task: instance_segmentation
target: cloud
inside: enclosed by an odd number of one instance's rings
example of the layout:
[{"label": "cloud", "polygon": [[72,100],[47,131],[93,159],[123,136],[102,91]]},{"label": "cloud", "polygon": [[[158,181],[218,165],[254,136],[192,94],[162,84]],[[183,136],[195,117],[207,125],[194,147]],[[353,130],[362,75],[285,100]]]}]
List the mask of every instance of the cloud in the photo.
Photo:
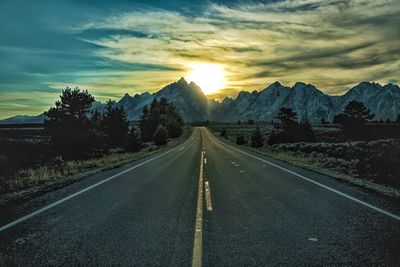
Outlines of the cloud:
[{"label": "cloud", "polygon": [[[120,32],[100,38],[82,39],[100,47],[97,51],[97,56],[115,61],[168,66],[177,70],[177,74],[184,74],[192,61],[218,63],[223,65],[229,76],[228,88],[234,84],[248,90],[265,87],[266,83],[277,80],[295,81],[302,80],[313,83],[328,90],[352,85],[360,80],[378,79],[382,81],[398,78],[393,76],[398,69],[387,71],[388,64],[399,62],[398,51],[399,31],[395,25],[399,25],[399,6],[393,1],[378,2],[370,0],[353,0],[349,1],[333,0],[324,1],[312,0],[290,0],[270,3],[239,3],[229,6],[217,4],[209,4],[202,13],[192,16],[177,12],[159,9],[144,9],[112,15],[108,17],[93,19],[78,26],[73,30],[83,32],[93,30],[132,31],[139,34],[124,34]],[[334,82],[343,79],[348,83],[338,82],[336,87]]]},{"label": "cloud", "polygon": [[[0,91],[27,90],[49,93],[62,89],[65,85],[89,88],[98,99],[117,98],[127,92],[134,94],[143,91],[155,91],[182,76],[187,76],[192,63],[212,63],[221,64],[227,76],[226,87],[210,97],[221,99],[225,96],[235,96],[240,89],[250,91],[264,88],[270,83],[278,80],[286,84],[302,81],[313,84],[328,93],[340,94],[360,81],[375,81],[384,83],[399,80],[400,66],[400,30],[400,6],[397,0],[286,0],[266,2],[249,2],[241,1],[222,4],[207,2],[197,9],[170,9],[150,7],[144,5],[110,9],[105,12],[94,12],[85,7],[85,15],[59,23],[44,31],[36,29],[44,23],[36,24],[34,32],[26,37],[20,33],[17,39],[23,41],[23,46],[16,45],[13,38],[4,38],[0,43]],[[47,38],[32,38],[31,47],[26,46],[31,35],[43,36]],[[13,36],[10,32],[4,32],[0,25],[0,32]],[[13,84],[12,80],[20,81]]]}]

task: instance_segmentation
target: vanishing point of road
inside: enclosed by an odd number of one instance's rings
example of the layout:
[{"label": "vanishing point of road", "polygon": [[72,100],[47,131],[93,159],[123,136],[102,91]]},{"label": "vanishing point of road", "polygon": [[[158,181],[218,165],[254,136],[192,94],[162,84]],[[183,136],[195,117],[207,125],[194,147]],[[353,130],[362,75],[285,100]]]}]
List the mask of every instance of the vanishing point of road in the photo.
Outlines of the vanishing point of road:
[{"label": "vanishing point of road", "polygon": [[361,189],[303,169],[295,167],[217,140],[206,128],[195,128],[193,134],[187,141],[176,147],[128,164],[119,168],[96,174],[81,181],[42,196],[10,214],[0,210],[0,266],[35,266],[49,265],[112,266],[266,266],[275,265],[294,266],[315,265],[400,266],[400,207],[390,201]]}]

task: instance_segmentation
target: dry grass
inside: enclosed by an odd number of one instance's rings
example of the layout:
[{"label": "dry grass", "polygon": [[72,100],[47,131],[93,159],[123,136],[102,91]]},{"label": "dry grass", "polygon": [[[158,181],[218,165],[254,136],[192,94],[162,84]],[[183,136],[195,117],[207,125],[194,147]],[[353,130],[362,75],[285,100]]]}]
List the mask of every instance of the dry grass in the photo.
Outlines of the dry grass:
[{"label": "dry grass", "polygon": [[[397,173],[382,175],[377,171],[382,168],[372,166],[371,163],[378,162],[384,162],[392,167],[396,164],[394,159],[387,158],[394,151],[399,148],[398,141],[391,139],[389,140],[380,140],[367,142],[363,141],[347,142],[337,142],[327,143],[323,142],[315,143],[303,143],[283,144],[271,146],[267,145],[257,149],[249,147],[249,142],[241,147],[252,150],[278,160],[321,173],[328,176],[393,197],[400,197],[400,191],[398,187],[398,180]],[[237,134],[243,134],[247,141],[250,137],[254,130],[255,126],[241,125],[243,126],[231,125],[216,125],[209,128],[214,135],[222,140],[235,144]],[[222,126],[227,128],[228,138],[221,138],[218,133]],[[261,131],[266,138],[271,130],[271,126],[260,126]],[[361,171],[359,165],[369,167],[368,171]],[[359,160],[370,160],[362,165]],[[384,147],[389,145],[390,149],[385,152]],[[387,167],[383,169],[392,172],[392,168]],[[318,129],[319,133],[327,129]],[[366,151],[368,147],[371,151]],[[389,164],[393,161],[392,165]]]},{"label": "dry grass", "polygon": [[0,192],[13,192],[35,186],[39,186],[43,184],[49,183],[53,184],[58,182],[69,183],[87,176],[94,173],[118,167],[127,163],[175,146],[187,139],[192,134],[192,127],[185,127],[182,136],[178,138],[170,140],[167,145],[161,146],[150,145],[138,152],[130,153],[113,153],[99,158],[75,161],[66,161],[63,165],[59,166],[44,165],[33,168],[19,170],[13,177],[0,177],[1,181]]}]

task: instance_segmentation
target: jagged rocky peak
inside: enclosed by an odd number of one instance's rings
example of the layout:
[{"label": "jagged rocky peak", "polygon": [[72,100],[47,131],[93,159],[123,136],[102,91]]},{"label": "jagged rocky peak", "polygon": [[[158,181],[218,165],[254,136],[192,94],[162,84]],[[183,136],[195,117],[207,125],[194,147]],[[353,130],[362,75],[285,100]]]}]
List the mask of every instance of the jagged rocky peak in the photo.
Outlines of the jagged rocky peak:
[{"label": "jagged rocky peak", "polygon": [[[122,106],[128,114],[130,120],[138,119],[144,106],[149,105],[154,98],[165,97],[175,104],[182,114],[185,121],[213,120],[231,122],[240,119],[252,119],[262,121],[271,121],[282,106],[292,107],[301,119],[305,116],[312,122],[319,122],[321,118],[329,120],[344,110],[349,101],[355,100],[363,102],[372,113],[376,114],[376,118],[396,120],[400,112],[400,89],[398,85],[394,84],[381,85],[377,83],[363,82],[350,89],[346,94],[339,96],[332,96],[325,94],[310,84],[298,82],[292,87],[284,86],[278,81],[271,84],[263,90],[250,92],[242,91],[235,98],[225,97],[221,102],[207,99],[200,87],[193,82],[188,83],[183,77],[167,86],[155,93],[145,92],[132,96],[127,93],[116,104]],[[23,123],[35,121],[41,122],[44,118],[40,116],[17,116],[1,121],[0,123]],[[104,111],[105,104],[97,101],[92,104],[92,110]]]},{"label": "jagged rocky peak", "polygon": [[[244,98],[252,94],[253,93],[251,93],[247,91],[240,91],[238,94],[237,98],[236,99]],[[257,94],[257,91],[256,92]]]},{"label": "jagged rocky peak", "polygon": [[364,81],[353,87],[349,92],[356,90],[368,91],[375,92],[383,88],[379,83],[375,83],[367,82]]},{"label": "jagged rocky peak", "polygon": [[188,85],[187,81],[183,78],[185,77],[181,77],[176,83],[176,84],[183,85]]},{"label": "jagged rocky peak", "polygon": [[307,84],[303,82],[296,82],[294,86],[293,85],[292,89],[297,90],[310,90],[317,91],[317,90],[319,91],[315,86],[311,84]]}]

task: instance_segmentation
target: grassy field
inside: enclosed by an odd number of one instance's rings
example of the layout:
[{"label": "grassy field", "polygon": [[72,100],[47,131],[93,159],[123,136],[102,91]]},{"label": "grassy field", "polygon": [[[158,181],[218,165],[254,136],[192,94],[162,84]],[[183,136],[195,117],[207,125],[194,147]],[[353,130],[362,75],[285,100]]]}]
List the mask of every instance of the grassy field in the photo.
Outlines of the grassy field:
[{"label": "grassy field", "polygon": [[[178,138],[170,140],[166,146],[156,146],[152,144],[147,144],[144,149],[138,152],[132,153],[115,152],[95,158],[85,160],[73,161],[65,161],[60,164],[54,159],[54,155],[51,151],[48,138],[44,134],[42,129],[0,129],[0,145],[2,149],[0,152],[0,194],[17,191],[37,186],[49,184],[53,185],[58,183],[67,184],[91,174],[120,166],[129,162],[175,146],[185,140],[192,134],[192,127],[185,127],[182,135]],[[19,154],[14,152],[19,150]]]},{"label": "grassy field", "polygon": [[[243,134],[248,142],[244,147],[286,162],[322,173],[338,179],[346,181],[392,196],[400,196],[400,178],[398,174],[400,173],[400,138],[393,138],[364,141],[360,140],[344,140],[339,128],[331,125],[319,125],[312,128],[317,137],[316,142],[305,142],[270,145],[266,144],[260,148],[250,148],[250,138],[256,126],[252,125],[215,125],[208,128],[219,138],[220,128],[225,127],[227,131],[228,138],[224,138],[227,142],[236,143],[236,135]],[[267,138],[273,127],[269,125],[261,125],[260,128],[264,138]]]}]

